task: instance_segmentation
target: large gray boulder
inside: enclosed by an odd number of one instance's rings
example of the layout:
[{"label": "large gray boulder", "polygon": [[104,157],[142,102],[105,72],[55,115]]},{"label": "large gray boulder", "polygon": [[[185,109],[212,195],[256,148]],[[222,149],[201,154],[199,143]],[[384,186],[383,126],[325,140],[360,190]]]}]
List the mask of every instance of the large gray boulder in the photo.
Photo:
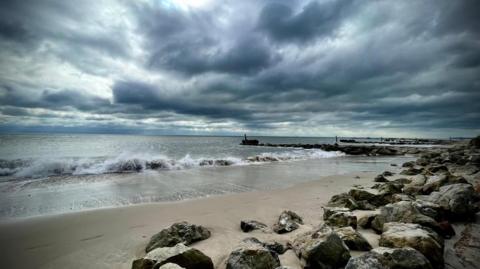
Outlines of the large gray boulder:
[{"label": "large gray boulder", "polygon": [[325,223],[331,226],[336,227],[343,227],[350,226],[355,229],[357,228],[357,217],[351,212],[336,212],[328,217],[325,221]]},{"label": "large gray boulder", "polygon": [[242,220],[240,224],[240,227],[243,232],[249,232],[255,230],[259,230],[266,231],[268,230],[268,226],[265,224],[255,220]]},{"label": "large gray boulder", "polygon": [[176,245],[180,243],[187,245],[209,238],[211,235],[211,233],[206,227],[194,225],[187,222],[180,222],[174,224],[168,228],[164,229],[158,233],[152,236],[146,248],[146,252],[149,252],[154,249],[160,247],[171,247]]},{"label": "large gray boulder", "polygon": [[446,244],[450,246],[446,247],[445,260],[448,261],[449,268],[478,269],[480,261],[480,224],[469,223],[465,225],[465,227],[457,241],[447,241]]},{"label": "large gray boulder", "polygon": [[331,198],[327,204],[327,206],[332,207],[340,207],[347,208],[351,210],[359,209],[359,205],[358,204],[352,196],[347,193],[342,193],[332,196]]},{"label": "large gray boulder", "polygon": [[340,237],[344,242],[350,250],[367,251],[372,249],[372,248],[369,242],[357,231],[352,228],[353,227],[347,226],[349,227],[334,228],[334,230]]},{"label": "large gray boulder", "polygon": [[468,183],[466,179],[460,176],[455,176],[449,173],[447,173],[440,175],[436,175],[429,177],[427,181],[423,187],[422,188],[422,193],[425,194],[429,194],[434,191],[439,191],[440,187],[447,185],[449,185],[461,183]]},{"label": "large gray boulder", "polygon": [[431,228],[435,230],[440,230],[439,224],[436,220],[429,216],[423,214],[417,207],[414,202],[408,201],[400,201],[392,204],[388,204],[380,208],[380,212],[374,219],[371,224],[372,229],[379,233],[383,232],[383,227],[385,223],[391,222],[414,223],[422,225]]},{"label": "large gray boulder", "polygon": [[469,184],[453,184],[440,187],[439,192],[434,192],[430,194],[430,196],[426,197],[426,200],[439,205],[446,213],[448,217],[457,220],[469,220],[473,219],[475,215],[479,210],[478,204],[479,200],[478,196],[475,192],[473,186]]},{"label": "large gray boulder", "polygon": [[226,269],[274,269],[280,266],[280,261],[276,252],[270,250],[265,247],[261,242],[254,238],[250,238],[245,240],[231,252],[227,260]]},{"label": "large gray boulder", "polygon": [[345,268],[346,269],[433,269],[432,266],[428,260],[423,254],[416,250],[408,247],[404,248],[393,248],[379,247],[360,256],[354,257],[351,258]]},{"label": "large gray boulder", "polygon": [[299,224],[303,224],[303,220],[299,215],[292,211],[286,210],[281,213],[276,224],[274,224],[273,229],[275,233],[281,234],[290,232],[299,228]]},{"label": "large gray boulder", "polygon": [[323,207],[323,212],[324,210],[323,216],[323,220],[326,220],[332,215],[339,212],[350,212],[352,211],[348,208],[342,207]]},{"label": "large gray boulder", "polygon": [[349,249],[348,248],[338,234],[328,226],[324,225],[317,230],[300,235],[293,241],[292,246],[293,250],[301,260],[302,263],[305,268],[312,268],[327,269],[344,268],[350,257]]},{"label": "large gray boulder", "polygon": [[179,243],[173,247],[164,247],[156,248],[146,254],[143,258],[135,260],[132,265],[132,269],[151,269],[158,268],[165,264],[172,263],[177,265],[186,269],[212,269],[214,268],[212,260],[207,256],[197,249],[188,247],[183,244]]},{"label": "large gray boulder", "polygon": [[443,257],[444,251],[444,242],[442,238],[432,230],[417,224],[407,223],[392,222],[384,224],[383,232],[379,241],[379,245],[385,247],[395,248],[410,247],[415,249],[422,253],[430,262],[434,268],[444,268],[444,261]]}]

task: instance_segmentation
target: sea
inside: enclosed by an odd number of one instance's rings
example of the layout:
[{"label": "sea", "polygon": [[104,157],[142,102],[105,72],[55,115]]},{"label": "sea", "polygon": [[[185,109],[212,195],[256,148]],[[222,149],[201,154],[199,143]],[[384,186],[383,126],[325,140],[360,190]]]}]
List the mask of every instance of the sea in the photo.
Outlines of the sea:
[{"label": "sea", "polygon": [[[136,204],[183,200],[234,193],[285,188],[301,183],[318,180],[325,176],[357,172],[382,172],[393,163],[400,164],[413,158],[408,156],[392,157],[347,156],[340,152],[328,152],[316,149],[247,146],[239,144],[244,137],[220,136],[156,136],[134,135],[68,134],[13,134],[0,136],[0,219],[20,218],[68,213],[101,208],[126,206]],[[330,144],[335,143],[335,137],[249,137],[249,139],[258,139],[261,143]]]}]

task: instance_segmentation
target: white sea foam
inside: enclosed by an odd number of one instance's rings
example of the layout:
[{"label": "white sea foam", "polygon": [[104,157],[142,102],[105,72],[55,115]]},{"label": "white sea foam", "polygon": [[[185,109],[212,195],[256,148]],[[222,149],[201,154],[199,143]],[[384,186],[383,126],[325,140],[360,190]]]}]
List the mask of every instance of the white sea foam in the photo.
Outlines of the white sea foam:
[{"label": "white sea foam", "polygon": [[193,157],[188,154],[181,158],[176,159],[163,155],[137,154],[124,153],[112,158],[73,158],[51,159],[46,158],[42,159],[22,160],[0,160],[0,176],[11,176],[17,178],[35,178],[58,175],[80,175],[97,174],[139,172],[146,170],[176,170],[189,169],[199,167],[207,167],[241,165],[259,164],[270,162],[330,158],[345,155],[340,152],[328,152],[317,149],[299,150],[284,152],[267,152],[246,158],[233,157],[235,156],[220,158],[198,157]]}]

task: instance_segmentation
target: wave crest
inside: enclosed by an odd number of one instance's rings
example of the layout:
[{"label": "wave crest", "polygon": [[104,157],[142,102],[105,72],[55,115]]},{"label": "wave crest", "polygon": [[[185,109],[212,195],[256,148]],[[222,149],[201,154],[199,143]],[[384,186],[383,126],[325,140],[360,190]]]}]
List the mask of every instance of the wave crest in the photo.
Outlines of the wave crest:
[{"label": "wave crest", "polygon": [[140,172],[146,170],[179,170],[200,167],[231,166],[234,165],[245,165],[257,163],[263,163],[306,159],[329,158],[345,155],[340,152],[328,152],[320,150],[295,150],[295,151],[279,153],[264,153],[246,158],[229,157],[225,158],[192,158],[189,154],[179,159],[174,159],[163,156],[134,155],[130,154],[123,154],[115,158],[80,158],[41,160],[0,160],[0,176],[12,176],[16,178],[35,178],[59,175],[79,175]]}]

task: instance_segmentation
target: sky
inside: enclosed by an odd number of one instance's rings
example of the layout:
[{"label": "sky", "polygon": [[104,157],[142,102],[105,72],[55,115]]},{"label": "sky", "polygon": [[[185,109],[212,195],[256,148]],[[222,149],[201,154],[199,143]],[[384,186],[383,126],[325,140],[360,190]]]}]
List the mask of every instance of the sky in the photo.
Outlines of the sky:
[{"label": "sky", "polygon": [[89,0],[75,1],[53,0],[2,0],[0,11],[0,132],[72,132],[144,134],[227,135],[334,136],[451,137],[480,135],[480,0],[406,0],[402,1],[360,0],[279,0],[275,1],[153,0]]}]

